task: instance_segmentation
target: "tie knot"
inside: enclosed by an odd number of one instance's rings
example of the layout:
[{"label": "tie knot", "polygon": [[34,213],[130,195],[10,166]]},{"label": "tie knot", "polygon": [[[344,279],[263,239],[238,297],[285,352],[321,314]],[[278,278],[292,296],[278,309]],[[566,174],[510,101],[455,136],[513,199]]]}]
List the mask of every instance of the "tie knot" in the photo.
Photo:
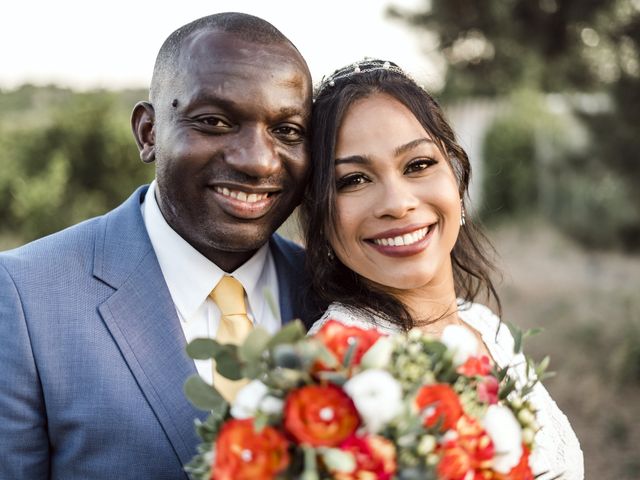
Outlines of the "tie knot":
[{"label": "tie knot", "polygon": [[246,315],[247,313],[244,298],[244,289],[241,283],[231,276],[224,276],[219,282],[213,290],[210,295],[213,300],[221,311],[222,316],[237,315]]}]

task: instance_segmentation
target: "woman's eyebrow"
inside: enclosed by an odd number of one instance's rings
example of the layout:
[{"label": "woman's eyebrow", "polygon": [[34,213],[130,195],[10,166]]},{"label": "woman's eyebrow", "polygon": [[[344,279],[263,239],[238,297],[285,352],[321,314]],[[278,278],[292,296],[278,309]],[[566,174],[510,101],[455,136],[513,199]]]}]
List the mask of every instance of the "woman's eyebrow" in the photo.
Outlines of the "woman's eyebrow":
[{"label": "woman's eyebrow", "polygon": [[335,165],[338,165],[347,163],[351,163],[363,165],[367,165],[371,163],[370,159],[366,156],[360,155],[353,155],[345,157],[335,159]]},{"label": "woman's eyebrow", "polygon": [[424,143],[434,144],[433,140],[427,137],[423,137],[409,142],[396,148],[394,152],[395,156],[398,156],[409,151],[418,146]]}]

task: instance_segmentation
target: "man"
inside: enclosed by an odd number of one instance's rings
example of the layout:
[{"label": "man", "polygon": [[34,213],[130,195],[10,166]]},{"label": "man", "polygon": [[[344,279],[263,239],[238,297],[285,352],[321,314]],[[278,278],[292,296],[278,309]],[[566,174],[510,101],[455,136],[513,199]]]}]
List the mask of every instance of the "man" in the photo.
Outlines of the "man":
[{"label": "man", "polygon": [[[248,316],[254,323],[273,331],[284,321],[305,315],[297,294],[302,282],[302,251],[273,233],[299,202],[308,170],[307,126],[311,107],[311,83],[307,65],[295,47],[275,28],[263,20],[243,14],[228,13],[202,18],[177,30],[164,43],[157,58],[150,91],[150,102],[140,102],[133,111],[132,126],[142,161],[156,163],[156,179],[149,188],[142,187],[114,211],[0,256],[0,479],[168,479],[187,478],[182,469],[195,452],[197,441],[192,420],[206,415],[190,406],[183,393],[183,383],[197,368],[184,352],[185,342],[199,336],[215,337],[221,314],[208,293],[229,273],[243,285]],[[267,289],[278,301],[279,312],[271,309],[264,296]],[[211,376],[211,364],[200,363],[196,371]]]}]

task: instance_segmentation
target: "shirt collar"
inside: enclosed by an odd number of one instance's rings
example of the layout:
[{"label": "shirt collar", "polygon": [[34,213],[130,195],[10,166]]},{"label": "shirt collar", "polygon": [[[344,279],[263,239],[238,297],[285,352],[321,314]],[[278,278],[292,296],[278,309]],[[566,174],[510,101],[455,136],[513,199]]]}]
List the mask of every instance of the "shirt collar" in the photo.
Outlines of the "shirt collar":
[{"label": "shirt collar", "polygon": [[[182,320],[189,321],[207,298],[212,290],[226,273],[194,248],[168,225],[161,212],[155,198],[156,183],[154,179],[149,188],[142,207],[144,220],[148,233],[170,293]],[[269,252],[268,244],[265,244],[245,263],[231,273],[243,286],[249,300],[249,306],[252,312],[257,313],[262,309],[262,292],[258,292],[256,287],[266,265]]]}]

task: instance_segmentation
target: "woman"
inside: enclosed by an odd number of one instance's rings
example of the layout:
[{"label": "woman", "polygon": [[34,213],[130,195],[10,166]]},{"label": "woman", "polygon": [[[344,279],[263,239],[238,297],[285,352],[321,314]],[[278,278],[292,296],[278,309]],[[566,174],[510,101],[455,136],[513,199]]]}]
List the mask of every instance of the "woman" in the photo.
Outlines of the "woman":
[{"label": "woman", "polygon": [[[371,326],[391,332],[418,327],[437,336],[449,324],[464,325],[477,336],[486,353],[499,365],[516,364],[520,359],[513,354],[513,340],[506,327],[500,328],[499,319],[486,307],[473,301],[483,291],[500,304],[490,277],[492,266],[482,246],[483,235],[464,212],[470,176],[469,161],[435,100],[393,63],[379,60],[368,60],[340,69],[322,82],[316,93],[312,125],[312,174],[302,211],[309,263],[314,291],[331,306],[312,329],[317,330],[329,317],[360,326]],[[537,384],[531,398],[539,410],[540,431],[536,440],[539,446],[533,457],[533,472],[548,472],[545,479],[561,473],[566,480],[583,479],[583,458],[578,442],[567,420],[541,384]]]}]

